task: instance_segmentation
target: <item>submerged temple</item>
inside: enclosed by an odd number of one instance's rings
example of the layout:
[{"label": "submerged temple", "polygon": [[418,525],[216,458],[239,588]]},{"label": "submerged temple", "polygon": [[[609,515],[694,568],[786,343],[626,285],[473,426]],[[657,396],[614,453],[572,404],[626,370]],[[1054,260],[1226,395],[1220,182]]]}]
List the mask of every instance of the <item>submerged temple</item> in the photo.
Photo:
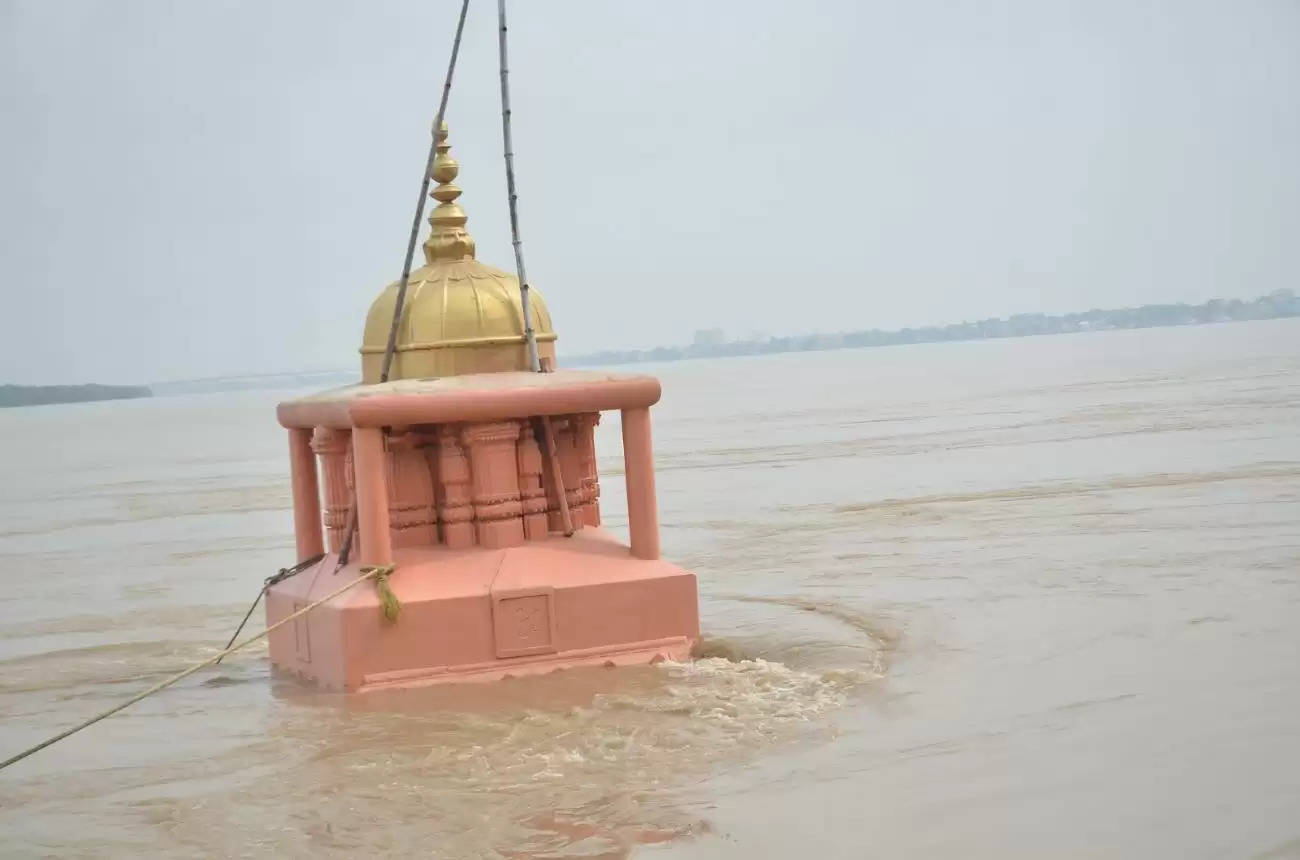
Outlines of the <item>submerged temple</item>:
[{"label": "submerged temple", "polygon": [[[268,625],[334,590],[366,566],[395,566],[387,581],[403,606],[398,619],[384,618],[376,591],[361,585],[271,634],[270,649],[273,665],[332,688],[355,690],[552,670],[575,665],[685,659],[699,634],[695,575],[660,560],[649,408],[660,399],[660,383],[650,376],[555,370],[555,334],[547,306],[535,290],[528,290],[543,373],[530,372],[520,288],[515,276],[477,261],[445,128],[438,129],[430,235],[424,245],[426,264],[411,273],[389,382],[378,382],[399,288],[392,283],[376,298],[367,316],[361,348],[363,383],[279,404],[278,419],[289,431],[298,561],[325,556],[308,569],[267,591]],[[622,544],[602,526],[595,428],[606,411],[617,411],[622,431],[630,545]],[[340,570],[339,557],[352,521],[358,525],[352,554]]]}]

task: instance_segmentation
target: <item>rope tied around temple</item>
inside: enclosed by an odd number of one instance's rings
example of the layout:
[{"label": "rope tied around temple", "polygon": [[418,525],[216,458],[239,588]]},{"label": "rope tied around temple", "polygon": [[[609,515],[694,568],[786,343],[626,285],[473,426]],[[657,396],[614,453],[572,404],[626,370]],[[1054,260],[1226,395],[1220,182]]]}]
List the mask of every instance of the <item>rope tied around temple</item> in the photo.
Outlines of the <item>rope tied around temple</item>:
[{"label": "rope tied around temple", "polygon": [[382,614],[387,622],[396,622],[402,607],[400,602],[389,583],[389,577],[395,570],[394,564],[379,566],[366,566],[361,568],[361,573],[373,577],[377,593],[380,601]]},{"label": "rope tied around temple", "polygon": [[[303,560],[288,568],[282,568],[275,574],[265,579],[262,587],[234,632],[226,644],[226,648],[230,648],[244,628],[258,604],[271,586],[311,568],[324,559],[325,555],[321,553],[307,559]],[[221,658],[217,658],[216,664],[220,663]]]},{"label": "rope tied around temple", "polygon": [[[0,771],[51,745],[99,722],[219,661],[225,657],[265,638],[277,629],[296,620],[368,579],[375,579],[380,592],[380,599],[384,606],[385,617],[391,621],[400,609],[400,605],[387,586],[387,577],[395,570],[393,565],[367,567],[355,578],[322,597],[283,618],[260,633],[221,651],[155,684],[149,688],[80,723],[1,761]],[[383,596],[385,591],[389,594],[391,601]],[[394,605],[397,609],[390,615],[390,610]]]}]

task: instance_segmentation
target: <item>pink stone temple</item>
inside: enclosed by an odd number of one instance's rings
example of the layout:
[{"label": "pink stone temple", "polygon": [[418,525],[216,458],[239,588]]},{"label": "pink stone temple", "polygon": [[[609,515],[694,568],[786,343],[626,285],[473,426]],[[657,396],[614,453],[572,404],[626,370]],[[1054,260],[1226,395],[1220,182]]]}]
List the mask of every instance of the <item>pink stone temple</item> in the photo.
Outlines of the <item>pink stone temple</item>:
[{"label": "pink stone temple", "polygon": [[[439,136],[426,264],[411,274],[390,381],[377,382],[398,288],[390,284],[371,306],[362,346],[363,383],[281,403],[277,418],[288,431],[298,561],[324,556],[301,572],[267,590],[267,623],[273,624],[358,576],[364,567],[394,565],[387,582],[402,605],[397,619],[386,619],[375,587],[365,582],[270,634],[273,667],[331,689],[358,691],[450,681],[492,679],[583,665],[617,665],[686,659],[700,635],[696,576],[660,559],[650,408],[660,399],[660,382],[649,376],[566,370],[530,373],[519,284],[515,276],[478,262],[454,181],[459,170],[442,129]],[[603,529],[595,429],[606,412],[617,412],[621,424],[629,545]],[[542,297],[531,289],[538,345],[547,368],[555,367],[555,335]],[[348,563],[338,566],[339,553],[351,522],[357,528]],[[556,457],[547,457],[542,421],[549,422]]]}]

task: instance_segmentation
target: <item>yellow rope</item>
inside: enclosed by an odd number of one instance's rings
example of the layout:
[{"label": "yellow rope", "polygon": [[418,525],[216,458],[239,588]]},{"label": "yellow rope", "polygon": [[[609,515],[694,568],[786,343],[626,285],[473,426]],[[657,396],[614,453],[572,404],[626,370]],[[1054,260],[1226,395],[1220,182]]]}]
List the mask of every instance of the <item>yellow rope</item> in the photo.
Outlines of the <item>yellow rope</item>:
[{"label": "yellow rope", "polygon": [[388,579],[395,568],[394,564],[385,566],[369,566],[361,568],[362,573],[374,574],[374,579],[384,618],[390,622],[394,622],[400,613],[402,606],[389,584]]},{"label": "yellow rope", "polygon": [[[365,580],[374,578],[377,582],[386,619],[393,621],[401,607],[386,580],[394,569],[394,565],[364,567],[360,576],[337,589],[326,596],[292,613],[253,637],[220,652],[156,684],[144,691],[81,723],[0,762],[1,770],[130,706],[176,683],[232,653],[236,652],[264,638],[275,630],[337,597]],[[390,604],[396,607],[390,614]]]}]

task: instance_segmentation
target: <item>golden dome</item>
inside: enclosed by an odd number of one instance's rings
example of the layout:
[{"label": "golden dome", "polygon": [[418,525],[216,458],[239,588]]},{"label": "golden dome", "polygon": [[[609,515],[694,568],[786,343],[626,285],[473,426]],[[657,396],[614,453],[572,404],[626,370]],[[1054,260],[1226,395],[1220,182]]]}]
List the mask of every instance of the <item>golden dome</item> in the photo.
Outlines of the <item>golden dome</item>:
[{"label": "golden dome", "polygon": [[[520,286],[515,276],[475,260],[475,244],[465,228],[467,217],[456,201],[462,191],[452,183],[458,173],[458,164],[448,153],[446,124],[438,131],[437,154],[432,175],[440,184],[429,195],[439,202],[428,219],[433,232],[424,244],[426,265],[411,271],[389,379],[426,378],[485,372],[531,370],[525,337]],[[399,285],[394,281],[375,300],[368,311],[361,350],[364,383],[379,383]],[[543,297],[530,285],[529,298],[538,350],[543,359],[554,361],[556,336]]]}]

